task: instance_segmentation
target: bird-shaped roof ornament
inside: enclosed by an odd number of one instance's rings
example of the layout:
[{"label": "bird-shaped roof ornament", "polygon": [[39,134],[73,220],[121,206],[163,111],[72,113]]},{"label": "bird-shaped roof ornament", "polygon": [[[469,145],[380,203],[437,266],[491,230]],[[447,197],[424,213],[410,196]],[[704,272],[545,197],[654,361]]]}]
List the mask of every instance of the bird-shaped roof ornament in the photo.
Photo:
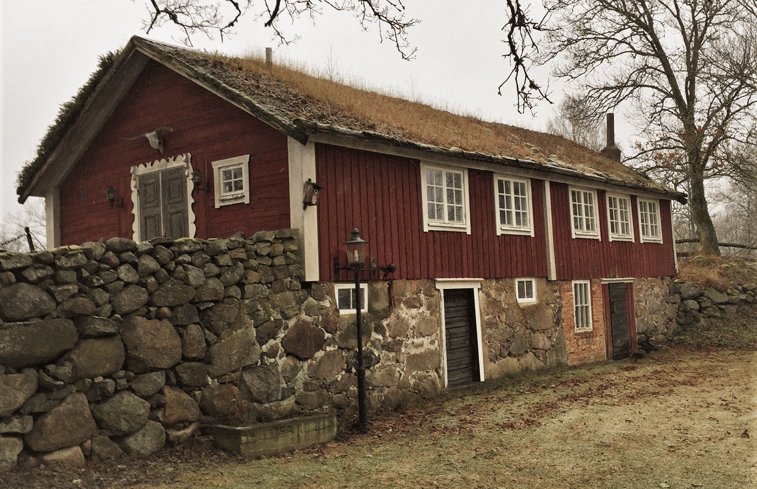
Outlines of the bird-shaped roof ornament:
[{"label": "bird-shaped roof ornament", "polygon": [[137,140],[143,137],[146,137],[151,147],[152,147],[162,154],[164,151],[164,141],[161,136],[161,133],[169,133],[173,131],[172,127],[166,126],[161,126],[154,130],[155,131],[147,132],[131,138],[120,138],[129,141]]}]

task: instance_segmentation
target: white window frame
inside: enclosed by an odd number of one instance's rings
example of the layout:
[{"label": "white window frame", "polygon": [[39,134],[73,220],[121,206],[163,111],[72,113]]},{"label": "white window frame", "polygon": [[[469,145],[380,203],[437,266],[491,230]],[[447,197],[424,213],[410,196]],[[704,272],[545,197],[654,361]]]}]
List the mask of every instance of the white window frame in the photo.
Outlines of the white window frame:
[{"label": "white window frame", "polygon": [[[214,186],[215,208],[219,208],[223,206],[242,203],[249,204],[250,200],[250,191],[249,164],[250,154],[211,162],[214,174]],[[238,167],[242,169],[242,179],[243,189],[241,190],[228,193],[223,193],[223,183],[222,179],[223,171],[236,168]]]},{"label": "white window frame", "polygon": [[[640,238],[640,242],[663,243],[660,215],[660,207],[659,200],[638,198],[637,197],[638,219]],[[650,212],[649,207],[654,205],[654,210]]]},{"label": "white window frame", "polygon": [[[571,216],[571,220],[572,238],[600,239],[599,224],[599,220],[596,190],[592,190],[574,187],[569,187],[569,201]],[[574,201],[574,196],[580,196],[580,201]],[[591,196],[591,204],[587,203],[587,196]],[[587,211],[591,213],[590,217]]]},{"label": "white window frame", "polygon": [[[336,304],[341,315],[357,314],[354,302],[354,293],[355,285],[351,284],[337,283],[339,284],[334,284]],[[360,287],[361,294],[363,299],[363,303],[361,309],[361,313],[368,313],[368,300],[369,300],[367,284],[361,282]],[[339,302],[339,292],[342,290],[348,290],[350,293],[350,302],[351,308],[341,309]]]},{"label": "white window frame", "polygon": [[180,167],[185,169],[186,184],[188,227],[188,237],[193,238],[196,236],[196,217],[193,210],[195,201],[193,195],[193,189],[194,185],[191,177],[193,168],[191,164],[191,153],[182,154],[131,167],[131,179],[130,183],[133,203],[132,214],[134,216],[132,224],[132,234],[134,241],[139,242],[143,240],[141,234],[141,225],[142,219],[139,198],[139,189],[137,184],[139,176],[156,171],[163,171]]},{"label": "white window frame", "polygon": [[593,330],[591,292],[591,282],[587,280],[577,280],[572,282],[573,307],[575,330],[577,332],[588,332]]},{"label": "white window frame", "polygon": [[[533,221],[533,211],[530,179],[516,178],[499,174],[494,174],[494,181],[495,211],[497,226],[497,235],[506,234],[510,234],[534,236]],[[515,220],[514,214],[519,212],[525,214],[525,219],[526,223],[520,225],[504,223],[501,215],[503,211],[512,213]],[[514,190],[514,184],[523,185],[525,189],[525,195],[516,196],[513,191],[511,194],[501,193],[499,186],[500,182],[510,182],[511,191]],[[526,198],[525,208],[516,209],[517,205],[516,203],[518,198]],[[511,210],[506,207],[501,207],[502,199],[506,202],[509,195],[512,206]]]},{"label": "white window frame", "polygon": [[[606,196],[608,236],[610,241],[628,241],[633,242],[635,238],[634,235],[632,206],[630,197],[626,195],[610,193],[608,192]],[[628,232],[617,231],[613,231],[613,225],[614,221],[622,229],[624,223],[628,228]],[[617,209],[612,208],[613,199],[619,204],[625,201],[625,210],[619,205]],[[618,212],[617,219],[613,219],[613,213]],[[624,211],[626,215],[626,219],[622,219]]]},{"label": "white window frame", "polygon": [[[537,296],[535,278],[516,278],[515,281],[515,293],[518,304],[532,304],[537,302]],[[521,284],[530,284],[531,296],[525,295],[521,297]],[[525,285],[526,293],[528,290],[528,285]]]},{"label": "white window frame", "polygon": [[[422,196],[423,228],[424,232],[433,231],[442,231],[465,232],[471,235],[470,222],[470,203],[469,194],[468,171],[464,168],[422,163],[420,166],[422,187],[421,192]],[[461,175],[462,193],[463,218],[462,222],[447,220],[448,207],[447,196],[446,177],[448,173],[456,173]],[[427,171],[435,171],[442,172],[442,184],[443,188],[442,195],[442,200],[444,219],[429,219],[429,205],[427,179]]]}]

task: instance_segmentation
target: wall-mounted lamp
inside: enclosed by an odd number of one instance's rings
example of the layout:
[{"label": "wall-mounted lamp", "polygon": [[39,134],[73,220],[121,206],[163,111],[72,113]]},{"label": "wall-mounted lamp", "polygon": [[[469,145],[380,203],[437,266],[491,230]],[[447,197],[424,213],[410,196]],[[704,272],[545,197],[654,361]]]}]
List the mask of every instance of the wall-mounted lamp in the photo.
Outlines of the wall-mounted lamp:
[{"label": "wall-mounted lamp", "polygon": [[303,194],[303,209],[305,209],[309,206],[313,206],[317,205],[319,194],[323,187],[314,182],[310,178],[304,183]]},{"label": "wall-mounted lamp", "polygon": [[111,208],[115,205],[119,207],[124,207],[124,201],[122,197],[116,198],[116,190],[110,185],[106,190],[106,198],[109,203]]},{"label": "wall-mounted lamp", "polygon": [[198,169],[194,169],[191,176],[193,185],[194,183],[194,188],[200,188],[201,190],[208,191],[209,187],[209,183],[207,180],[203,186],[202,184],[202,172]]}]

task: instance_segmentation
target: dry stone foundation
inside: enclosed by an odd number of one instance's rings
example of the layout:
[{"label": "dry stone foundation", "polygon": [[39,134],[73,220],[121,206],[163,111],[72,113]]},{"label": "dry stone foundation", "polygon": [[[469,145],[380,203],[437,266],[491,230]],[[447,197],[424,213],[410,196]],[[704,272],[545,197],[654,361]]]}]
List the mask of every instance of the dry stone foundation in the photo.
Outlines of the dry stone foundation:
[{"label": "dry stone foundation", "polygon": [[675,325],[686,326],[704,321],[708,317],[725,317],[736,314],[739,304],[751,304],[755,302],[757,293],[757,283],[748,283],[734,286],[727,290],[720,290],[710,287],[702,287],[691,282],[674,281],[670,285],[670,292],[677,305]]},{"label": "dry stone foundation", "polygon": [[[158,239],[141,243],[115,238],[29,254],[0,253],[0,468],[56,461],[79,465],[86,458],[104,462],[127,454],[149,454],[196,431],[199,423],[244,425],[284,417],[330,410],[346,415],[356,411],[356,328],[353,317],[340,316],[331,283],[302,284],[296,230],[282,230],[214,240]],[[371,312],[364,315],[364,339],[371,407],[389,407],[439,393],[441,383],[438,295],[431,282],[381,281],[370,283]]]},{"label": "dry stone foundation", "polygon": [[[0,469],[56,461],[78,465],[87,459],[107,461],[129,454],[150,454],[197,432],[200,424],[248,425],[263,421],[328,411],[344,416],[354,414],[357,406],[356,363],[357,330],[354,315],[340,315],[332,283],[302,283],[296,230],[287,229],[221,239],[158,239],[142,243],[116,238],[30,254],[0,253]],[[444,385],[441,295],[433,280],[370,281],[368,312],[362,315],[369,408],[390,408],[439,394]],[[478,293],[485,377],[490,378],[566,364],[569,348],[564,327],[565,306],[558,283],[536,278],[538,304],[518,304],[511,279],[483,280]],[[634,283],[639,333],[669,334],[677,306],[691,300],[685,288],[658,306],[672,284],[656,279]],[[696,298],[698,308],[729,307],[711,294],[707,300]]]}]

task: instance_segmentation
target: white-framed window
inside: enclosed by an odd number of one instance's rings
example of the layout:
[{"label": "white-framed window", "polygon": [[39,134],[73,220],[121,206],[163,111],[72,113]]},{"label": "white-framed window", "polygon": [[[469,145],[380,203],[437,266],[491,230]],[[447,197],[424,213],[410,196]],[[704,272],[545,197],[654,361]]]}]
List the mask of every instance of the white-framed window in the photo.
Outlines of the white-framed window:
[{"label": "white-framed window", "polygon": [[638,199],[638,212],[640,237],[642,242],[651,242],[662,243],[662,237],[660,223],[659,202],[655,200]]},{"label": "white-framed window", "polygon": [[218,208],[222,206],[241,203],[249,204],[250,200],[250,195],[249,162],[250,155],[236,157],[212,162],[214,177],[215,208]]},{"label": "white-framed window", "polygon": [[574,238],[591,238],[600,239],[599,229],[597,223],[597,199],[595,190],[587,190],[572,188],[570,189],[572,230]]},{"label": "white-framed window", "polygon": [[592,326],[591,301],[590,281],[573,281],[573,288],[574,313],[575,325],[576,332],[592,331]]},{"label": "white-framed window", "polygon": [[520,278],[515,280],[515,285],[517,301],[519,303],[537,303],[535,281],[533,278]]},{"label": "white-framed window", "polygon": [[421,164],[423,208],[424,216],[424,231],[460,231],[470,233],[470,224],[468,178],[467,169],[441,167]]},{"label": "white-framed window", "polygon": [[359,300],[361,312],[368,312],[368,293],[367,284],[360,284],[360,297],[358,298],[355,292],[355,288],[354,284],[334,284],[336,300],[340,314],[356,314]]},{"label": "white-framed window", "polygon": [[532,215],[532,205],[530,181],[526,179],[518,179],[496,175],[494,179],[497,223],[497,234],[517,234],[533,236]]},{"label": "white-framed window", "polygon": [[608,224],[610,240],[623,241],[633,241],[634,239],[630,198],[626,196],[607,193]]}]

